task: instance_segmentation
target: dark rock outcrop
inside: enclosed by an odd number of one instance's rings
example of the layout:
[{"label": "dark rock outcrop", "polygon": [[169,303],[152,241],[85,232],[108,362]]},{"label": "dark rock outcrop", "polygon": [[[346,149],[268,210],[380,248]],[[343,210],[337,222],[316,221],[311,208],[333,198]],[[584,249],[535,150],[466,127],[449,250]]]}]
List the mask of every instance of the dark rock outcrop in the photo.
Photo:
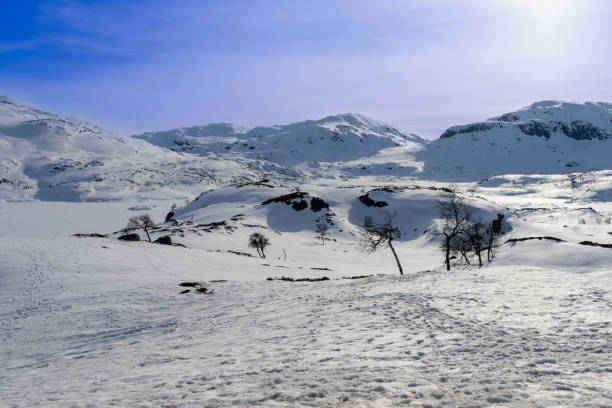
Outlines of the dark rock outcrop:
[{"label": "dark rock outcrop", "polygon": [[118,240],[129,241],[139,241],[141,240],[139,235],[135,233],[132,233],[128,234],[122,235],[117,238]]},{"label": "dark rock outcrop", "polygon": [[165,245],[173,245],[170,235],[166,235],[158,238],[153,242],[155,243]]}]

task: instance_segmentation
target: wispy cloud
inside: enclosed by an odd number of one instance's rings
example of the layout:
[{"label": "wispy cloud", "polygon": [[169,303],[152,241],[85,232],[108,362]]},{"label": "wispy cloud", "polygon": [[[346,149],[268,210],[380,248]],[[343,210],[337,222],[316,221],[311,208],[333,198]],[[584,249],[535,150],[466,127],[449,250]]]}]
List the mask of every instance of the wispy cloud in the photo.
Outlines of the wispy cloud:
[{"label": "wispy cloud", "polygon": [[612,60],[605,40],[612,32],[607,21],[612,17],[612,4],[598,0],[560,0],[567,13],[546,14],[549,0],[518,1],[498,0],[487,2],[473,0],[381,1],[352,0],[293,2],[265,0],[142,2],[54,0],[38,6],[35,27],[20,39],[0,43],[0,51],[9,57],[0,69],[1,83],[10,84],[7,92],[102,121],[120,130],[135,131],[223,120],[251,125],[277,123],[345,111],[358,111],[434,137],[446,127],[464,121],[477,120],[542,99],[608,99],[612,92]]}]

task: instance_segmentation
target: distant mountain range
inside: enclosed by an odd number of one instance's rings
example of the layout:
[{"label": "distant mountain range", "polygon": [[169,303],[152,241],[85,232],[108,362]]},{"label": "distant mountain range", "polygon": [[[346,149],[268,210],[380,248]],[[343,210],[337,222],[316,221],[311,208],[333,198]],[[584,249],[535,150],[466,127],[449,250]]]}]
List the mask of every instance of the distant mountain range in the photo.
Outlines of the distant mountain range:
[{"label": "distant mountain range", "polygon": [[191,198],[209,186],[272,179],[279,183],[311,179],[334,179],[353,184],[365,183],[398,182],[414,179],[428,179],[441,181],[477,180],[500,174],[562,174],[612,168],[612,104],[587,102],[582,104],[551,101],[537,102],[525,108],[480,122],[451,127],[433,142],[359,114],[343,114],[285,125],[247,129],[235,125],[220,123],[121,137],[92,124],[35,109],[7,97],[0,97],[0,199],[11,200],[31,199],[76,201],[83,200],[102,200],[144,197]]},{"label": "distant mountain range", "polygon": [[256,127],[249,130],[233,125],[222,123],[141,134],[134,137],[171,150],[205,155],[210,153],[221,154],[231,153],[272,162],[285,166],[293,166],[308,162],[344,162],[375,155],[383,149],[393,147],[411,145],[415,147],[427,145],[427,141],[415,134],[408,134],[383,122],[377,121],[360,114],[340,114],[315,121],[311,120],[279,126],[265,127]]}]

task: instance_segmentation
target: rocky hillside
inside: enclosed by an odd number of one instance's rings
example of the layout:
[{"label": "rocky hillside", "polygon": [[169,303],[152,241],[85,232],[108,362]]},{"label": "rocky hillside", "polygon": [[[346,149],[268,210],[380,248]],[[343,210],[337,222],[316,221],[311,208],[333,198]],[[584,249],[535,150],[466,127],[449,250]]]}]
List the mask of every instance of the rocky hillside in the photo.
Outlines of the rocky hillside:
[{"label": "rocky hillside", "polygon": [[480,122],[452,127],[443,133],[439,139],[429,144],[425,150],[417,154],[417,159],[424,162],[426,174],[439,178],[458,179],[483,178],[498,174],[521,174],[532,173],[559,174],[609,169],[612,150],[612,104],[587,102],[582,104],[552,101],[541,101],[533,104],[525,108]]}]

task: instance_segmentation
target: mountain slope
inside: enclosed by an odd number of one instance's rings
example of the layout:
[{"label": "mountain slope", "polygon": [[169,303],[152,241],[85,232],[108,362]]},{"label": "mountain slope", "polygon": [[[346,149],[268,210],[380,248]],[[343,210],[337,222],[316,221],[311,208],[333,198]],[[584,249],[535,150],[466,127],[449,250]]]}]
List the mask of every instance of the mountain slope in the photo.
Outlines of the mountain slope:
[{"label": "mountain slope", "polygon": [[187,154],[181,154],[129,137],[120,137],[95,125],[32,108],[7,97],[0,97],[0,199],[12,200],[31,199],[71,201],[100,200],[147,197],[168,198],[189,198],[200,192],[206,185],[261,177],[262,166],[251,160],[225,161],[215,157],[203,158]]},{"label": "mountain slope", "polygon": [[480,122],[450,128],[442,134],[440,138],[428,145],[426,149],[417,154],[417,160],[423,161],[425,165],[424,177],[429,176],[451,179],[477,179],[499,174],[517,173],[522,174],[533,173],[560,174],[605,169],[609,169],[611,165],[609,157],[612,153],[612,104],[587,102],[582,104],[552,101],[541,101],[533,104],[525,108]]},{"label": "mountain slope", "polygon": [[405,133],[382,122],[371,119],[359,114],[341,114],[314,121],[310,120],[279,126],[253,128],[247,131],[232,125],[221,123],[197,127],[176,129],[163,132],[145,133],[134,137],[177,151],[186,152],[204,155],[211,153],[220,154],[237,154],[248,158],[264,160],[284,166],[292,167],[307,162],[343,162],[372,156],[386,148],[400,146],[422,146],[428,142],[416,135]]}]

